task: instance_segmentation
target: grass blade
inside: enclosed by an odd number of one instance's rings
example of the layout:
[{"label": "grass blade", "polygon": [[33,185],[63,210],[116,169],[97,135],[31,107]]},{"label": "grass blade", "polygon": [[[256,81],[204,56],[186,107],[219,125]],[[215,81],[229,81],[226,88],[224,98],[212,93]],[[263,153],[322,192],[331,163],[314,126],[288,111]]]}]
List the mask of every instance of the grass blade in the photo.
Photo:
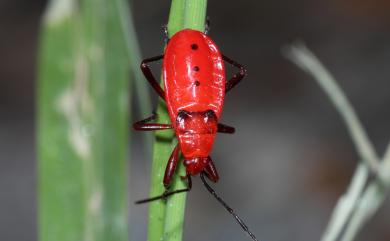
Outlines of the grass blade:
[{"label": "grass blade", "polygon": [[126,47],[116,5],[119,0],[112,1],[104,0],[50,0],[42,26],[39,57],[38,122],[39,195],[39,241],[109,240],[128,241],[127,220],[128,209],[127,188],[127,158],[126,153],[128,134],[128,112],[129,108],[128,77],[128,57],[123,49]]}]

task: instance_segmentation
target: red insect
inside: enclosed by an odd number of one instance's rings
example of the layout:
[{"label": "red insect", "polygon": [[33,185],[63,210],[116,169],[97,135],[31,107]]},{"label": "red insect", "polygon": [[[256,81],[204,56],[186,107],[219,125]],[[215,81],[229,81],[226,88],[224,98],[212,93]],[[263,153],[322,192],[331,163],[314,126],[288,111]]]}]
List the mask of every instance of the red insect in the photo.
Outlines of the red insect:
[{"label": "red insect", "polygon": [[[179,160],[178,155],[181,149],[188,176],[204,172],[211,181],[217,182],[219,178],[215,167],[209,155],[217,132],[228,133],[234,133],[234,128],[218,123],[223,107],[225,93],[232,89],[246,74],[244,67],[222,55],[213,41],[204,33],[194,30],[186,29],[175,34],[169,42],[163,55],[144,60],[141,65],[141,69],[149,82],[155,90],[167,103],[171,124],[148,123],[153,117],[134,123],[135,130],[161,130],[174,128],[178,139],[178,143],[169,159],[163,183],[168,188]],[[152,74],[147,63],[163,59],[163,76],[165,93]],[[241,70],[228,81],[225,81],[225,69],[223,59]]]},{"label": "red insect", "polygon": [[[165,198],[176,193],[188,191],[191,189],[191,177],[200,174],[202,180],[207,189],[213,194],[236,219],[253,240],[257,240],[238,216],[226,204],[205,181],[204,175],[213,182],[217,182],[219,177],[215,167],[209,155],[212,149],[217,132],[233,134],[236,129],[218,122],[221,116],[224,102],[225,94],[241,81],[246,74],[245,68],[236,62],[223,55],[213,41],[204,33],[194,30],[186,29],[176,33],[168,42],[164,55],[146,59],[141,63],[141,68],[146,78],[153,88],[166,103],[172,124],[149,123],[156,118],[152,116],[134,124],[134,129],[144,131],[174,129],[179,142],[174,149],[168,161],[163,181],[167,191],[160,196],[138,201],[137,203],[143,203]],[[188,188],[169,192],[169,188],[173,175],[178,164],[180,151],[183,153],[188,183]],[[151,72],[148,63],[163,59],[163,78],[165,92]],[[225,81],[225,72],[224,61],[240,69],[231,79]]]}]

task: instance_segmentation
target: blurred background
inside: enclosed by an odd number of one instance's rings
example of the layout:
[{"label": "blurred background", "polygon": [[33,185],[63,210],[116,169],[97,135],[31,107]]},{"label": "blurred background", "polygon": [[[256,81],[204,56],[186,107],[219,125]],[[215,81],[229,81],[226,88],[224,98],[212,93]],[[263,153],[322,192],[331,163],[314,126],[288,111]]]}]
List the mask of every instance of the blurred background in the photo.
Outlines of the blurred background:
[{"label": "blurred background", "polygon": [[[221,178],[215,188],[240,215],[261,240],[278,241],[293,240],[308,241],[319,240],[338,197],[345,191],[357,162],[358,157],[342,121],[330,102],[314,80],[281,56],[281,47],[297,39],[303,40],[317,55],[334,75],[354,106],[378,152],[381,156],[390,138],[390,80],[390,31],[390,2],[385,0],[336,0],[254,1],[250,0],[230,1],[209,0],[208,15],[211,20],[211,36],[225,54],[247,67],[249,76],[227,96],[222,122],[235,126],[237,130],[235,135],[219,135],[212,156]],[[0,235],[0,240],[28,241],[36,239],[36,161],[34,127],[37,47],[40,19],[45,7],[46,1],[1,0],[0,5]],[[204,189],[199,180],[195,178],[194,189],[188,196],[184,240],[246,240],[245,235],[233,219]],[[148,194],[150,162],[147,148],[142,145],[142,135],[129,129],[130,169],[130,240],[146,240],[147,206],[135,206],[131,202]],[[143,58],[162,53],[163,41],[161,26],[167,22],[170,1],[133,0],[131,4]],[[386,203],[359,235],[358,241],[389,241],[390,204]],[[134,109],[133,121],[144,117],[138,115]]]}]

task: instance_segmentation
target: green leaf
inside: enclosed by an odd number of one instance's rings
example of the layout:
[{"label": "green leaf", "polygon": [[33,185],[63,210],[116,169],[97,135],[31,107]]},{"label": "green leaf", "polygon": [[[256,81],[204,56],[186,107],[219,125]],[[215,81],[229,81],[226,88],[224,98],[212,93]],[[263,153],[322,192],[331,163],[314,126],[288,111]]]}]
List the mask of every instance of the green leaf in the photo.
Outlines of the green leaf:
[{"label": "green leaf", "polygon": [[104,241],[128,241],[127,157],[126,152],[129,129],[128,119],[129,101],[129,56],[125,50],[126,46],[120,20],[119,6],[125,0],[80,0],[51,0],[46,11],[41,31],[38,78],[38,119],[39,199],[39,241],[73,241],[77,240]]}]

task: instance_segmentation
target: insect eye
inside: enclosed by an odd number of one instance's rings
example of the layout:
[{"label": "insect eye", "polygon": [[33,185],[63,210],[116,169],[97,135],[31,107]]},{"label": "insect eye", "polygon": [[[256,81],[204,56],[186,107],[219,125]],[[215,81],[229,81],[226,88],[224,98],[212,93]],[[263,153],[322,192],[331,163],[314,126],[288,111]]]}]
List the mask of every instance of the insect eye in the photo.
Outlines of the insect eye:
[{"label": "insect eye", "polygon": [[215,112],[212,110],[207,110],[206,112],[205,110],[204,117],[205,115],[205,120],[207,121],[211,119],[215,119],[216,120],[217,118]]},{"label": "insect eye", "polygon": [[188,112],[184,110],[180,110],[178,113],[177,117],[177,121],[179,122],[186,119],[190,116],[189,112]]}]

